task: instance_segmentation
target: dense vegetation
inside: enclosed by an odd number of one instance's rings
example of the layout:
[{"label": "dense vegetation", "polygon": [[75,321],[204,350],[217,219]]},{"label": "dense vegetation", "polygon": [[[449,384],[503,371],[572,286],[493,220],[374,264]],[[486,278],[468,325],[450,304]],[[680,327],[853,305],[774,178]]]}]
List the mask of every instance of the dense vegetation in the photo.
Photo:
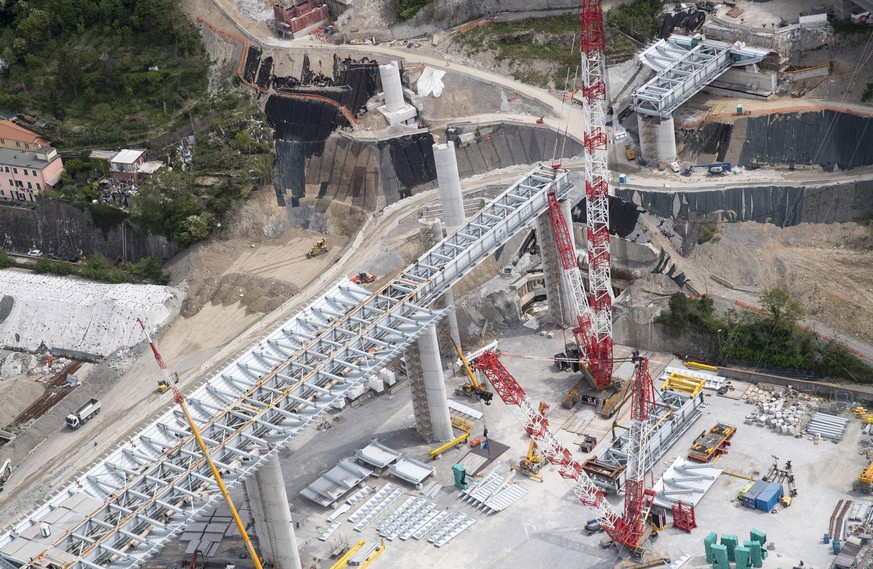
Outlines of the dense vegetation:
[{"label": "dense vegetation", "polygon": [[659,32],[663,21],[662,15],[664,0],[631,0],[630,2],[622,3],[610,9],[607,14],[607,22],[609,26],[616,28],[640,41],[651,39],[655,38]]},{"label": "dense vegetation", "polygon": [[147,138],[149,133],[170,123],[174,114],[191,100],[205,95],[208,59],[197,33],[184,16],[176,0],[103,0],[96,2],[73,0],[0,0],[0,56],[5,66],[0,87],[0,109],[37,115],[41,131],[62,147],[115,144]]},{"label": "dense vegetation", "polygon": [[152,232],[165,235],[183,247],[204,239],[216,228],[234,201],[245,198],[255,185],[268,182],[272,174],[272,145],[269,129],[260,117],[257,108],[245,106],[241,108],[230,107],[214,117],[204,133],[200,134],[192,168],[182,168],[180,164],[171,171],[164,170],[139,187],[137,194],[130,199],[130,214],[132,223]]},{"label": "dense vegetation", "polygon": [[407,20],[415,15],[420,9],[429,4],[433,0],[395,0],[395,4],[398,14],[399,19],[403,21]]},{"label": "dense vegetation", "polygon": [[[111,283],[151,283],[161,285],[169,284],[170,277],[168,273],[164,272],[160,260],[153,257],[147,257],[135,263],[125,263],[119,266],[114,265],[111,261],[99,252],[95,252],[81,264],[52,260],[44,256],[37,258],[33,266],[34,271],[41,274],[52,274],[64,276],[75,275],[93,280]],[[0,249],[0,269],[19,266],[14,258],[9,255],[4,249]],[[29,265],[22,264],[22,268]]]},{"label": "dense vegetation", "polygon": [[[272,171],[272,145],[269,130],[256,107],[245,104],[243,97],[237,94],[230,94],[209,103],[210,121],[197,135],[197,143],[191,162],[184,163],[175,145],[166,149],[172,170],[164,169],[140,185],[129,201],[129,219],[135,225],[150,232],[164,235],[183,247],[206,238],[218,225],[234,201],[245,198],[254,185],[269,181]],[[67,162],[62,185],[52,196],[89,209],[96,225],[104,230],[128,218],[128,213],[118,208],[99,203],[102,196],[99,181],[105,174],[105,162],[98,160],[74,159]]]},{"label": "dense vegetation", "polygon": [[669,308],[656,317],[654,321],[676,331],[691,330],[709,337],[720,346],[718,359],[746,362],[754,367],[765,367],[812,372],[823,377],[863,383],[873,383],[873,369],[855,357],[839,344],[821,339],[795,324],[804,314],[798,302],[780,289],[770,289],[762,293],[761,302],[770,314],[761,314],[749,311],[729,311],[722,315],[716,314],[711,297],[690,298],[681,293],[670,296]]}]

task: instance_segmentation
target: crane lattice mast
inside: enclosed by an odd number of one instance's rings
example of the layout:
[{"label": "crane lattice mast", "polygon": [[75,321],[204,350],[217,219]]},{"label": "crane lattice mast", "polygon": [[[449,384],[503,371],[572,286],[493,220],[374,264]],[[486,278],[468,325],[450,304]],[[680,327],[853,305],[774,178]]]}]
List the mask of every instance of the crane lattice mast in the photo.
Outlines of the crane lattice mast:
[{"label": "crane lattice mast", "polygon": [[603,387],[611,381],[613,357],[612,324],[612,298],[610,260],[608,156],[606,126],[607,102],[606,82],[605,37],[603,14],[599,0],[581,0],[581,35],[582,103],[586,126],[583,139],[586,158],[585,178],[587,225],[587,249],[588,257],[590,306],[592,310],[590,335],[592,339],[586,349],[593,377],[598,386]]}]

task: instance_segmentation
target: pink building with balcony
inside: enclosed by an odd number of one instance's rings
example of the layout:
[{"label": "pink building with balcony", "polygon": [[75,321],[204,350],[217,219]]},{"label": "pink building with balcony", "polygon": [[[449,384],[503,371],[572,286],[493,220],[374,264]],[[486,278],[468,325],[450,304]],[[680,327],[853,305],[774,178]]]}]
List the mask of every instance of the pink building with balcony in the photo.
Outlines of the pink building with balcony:
[{"label": "pink building with balcony", "polygon": [[35,196],[42,192],[52,188],[59,182],[63,168],[62,160],[54,148],[46,147],[33,151],[23,151],[0,147],[0,200],[35,201]]},{"label": "pink building with balcony", "polygon": [[35,151],[41,148],[50,146],[49,141],[40,135],[20,126],[8,120],[2,119],[0,122],[0,147],[24,151]]}]

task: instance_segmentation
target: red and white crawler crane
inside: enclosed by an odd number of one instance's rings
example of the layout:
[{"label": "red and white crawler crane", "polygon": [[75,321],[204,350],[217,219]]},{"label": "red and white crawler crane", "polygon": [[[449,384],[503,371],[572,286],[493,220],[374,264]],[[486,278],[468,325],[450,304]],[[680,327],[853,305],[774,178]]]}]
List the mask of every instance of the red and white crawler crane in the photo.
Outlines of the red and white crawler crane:
[{"label": "red and white crawler crane", "polygon": [[496,354],[489,351],[479,356],[476,361],[476,369],[482,371],[496,393],[506,404],[520,406],[526,417],[525,430],[529,433],[542,453],[543,458],[555,465],[563,478],[573,481],[572,490],[581,502],[592,510],[605,532],[616,542],[631,549],[637,548],[646,534],[646,519],[654,497],[654,491],[645,487],[645,471],[649,414],[653,405],[654,389],[648,370],[648,359],[634,354],[636,368],[633,389],[633,409],[631,415],[631,444],[626,483],[625,503],[623,515],[619,515],[590,478],[582,469],[582,464],[574,458],[572,452],[561,444],[537,405],[529,399],[523,389],[503,365]]}]

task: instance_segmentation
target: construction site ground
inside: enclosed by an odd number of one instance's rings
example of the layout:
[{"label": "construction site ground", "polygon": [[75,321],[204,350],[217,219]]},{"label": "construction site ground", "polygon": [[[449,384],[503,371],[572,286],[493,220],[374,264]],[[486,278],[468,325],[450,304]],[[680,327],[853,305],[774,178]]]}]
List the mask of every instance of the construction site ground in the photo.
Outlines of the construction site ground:
[{"label": "construction site ground", "polygon": [[[594,516],[575,498],[569,485],[550,464],[540,471],[543,483],[517,474],[513,480],[529,493],[503,512],[487,515],[458,498],[460,492],[453,487],[451,467],[469,451],[469,446],[449,450],[432,463],[426,454],[438,444],[425,444],[416,433],[408,382],[403,382],[390,392],[369,396],[325,421],[324,430],[310,430],[280,454],[287,491],[295,517],[301,520],[296,532],[304,567],[329,568],[331,551],[361,540],[378,541],[377,525],[408,496],[421,496],[413,486],[386,474],[363,482],[379,490],[388,482],[405,489],[405,494],[360,533],[347,520],[364,501],[337,517],[343,523],[326,542],[317,540],[336,510],[319,506],[298,495],[300,490],[343,459],[354,459],[354,452],[374,440],[435,467],[433,478],[443,486],[433,499],[438,509],[474,516],[476,523],[440,549],[422,539],[385,541],[388,547],[376,563],[377,567],[418,566],[424,558],[430,567],[565,567],[578,565],[582,558],[586,567],[611,568],[628,553],[598,547],[603,534],[586,535],[583,525]],[[721,397],[707,390],[702,417],[670,448],[652,471],[655,481],[675,458],[685,456],[695,437],[718,420],[739,426],[727,454],[718,458],[713,465],[732,474],[722,474],[696,507],[697,527],[690,535],[671,527],[662,532],[652,548],[675,559],[684,554],[692,555],[686,567],[707,567],[701,540],[711,531],[747,539],[750,529],[762,530],[775,545],[764,567],[804,566],[824,569],[834,557],[830,547],[820,542],[836,503],[845,496],[868,461],[856,452],[861,435],[860,422],[852,421],[843,442],[814,444],[810,438],[785,436],[743,422],[754,407],[741,398],[748,384],[733,381],[734,390]],[[598,418],[590,406],[567,411],[559,406],[562,395],[576,380],[575,374],[557,371],[549,360],[564,342],[559,334],[550,340],[522,326],[499,337],[502,361],[534,401],[546,401],[550,405],[547,415],[561,442],[571,448],[578,460],[586,459],[572,443],[580,436],[560,427],[583,424],[582,432],[598,437],[596,452],[610,440],[611,421]],[[481,437],[486,426],[489,438],[511,447],[499,458],[503,474],[526,453],[528,441],[519,408],[506,406],[496,395],[491,406],[449,396],[484,413],[483,418],[474,422],[473,436]],[[778,505],[776,514],[743,508],[736,495],[749,481],[739,476],[757,479],[766,474],[775,456],[783,463],[790,459],[797,474],[798,495],[787,509]],[[184,560],[185,542],[169,545],[155,562],[170,565]],[[655,379],[667,365],[682,365],[669,354],[650,354],[650,372]],[[231,560],[243,551],[238,539],[224,539],[224,556],[213,561]],[[463,378],[446,371],[446,389],[451,394]],[[616,357],[628,357],[630,349],[618,346]],[[620,513],[621,499],[611,495],[608,499]],[[617,418],[626,422],[628,410],[624,408]]]},{"label": "construction site ground", "polygon": [[[180,316],[157,339],[165,360],[183,379],[183,388],[193,385],[323,289],[325,284],[365,269],[381,276],[375,287],[414,258],[424,245],[417,240],[417,210],[436,197],[436,191],[416,195],[373,216],[354,237],[325,236],[291,227],[269,187],[243,206],[222,238],[199,245],[173,261],[174,283],[187,283],[187,296]],[[730,398],[710,396],[702,419],[667,453],[655,476],[676,456],[683,456],[694,437],[718,419],[740,426],[729,452],[715,464],[742,475],[765,474],[774,454],[795,464],[800,494],[790,508],[771,514],[742,509],[734,499],[746,480],[723,475],[697,508],[699,528],[689,536],[669,528],[656,546],[660,550],[694,555],[691,566],[703,567],[701,538],[710,531],[745,536],[750,528],[762,529],[777,545],[767,566],[805,565],[823,568],[833,556],[820,540],[836,501],[847,493],[867,461],[856,453],[860,430],[853,421],[842,444],[815,444],[742,424],[751,407],[734,398],[743,387],[737,381]],[[697,247],[688,259],[673,255],[679,265],[714,295],[756,303],[756,296],[721,286],[708,277],[712,272],[744,286],[781,286],[799,298],[813,321],[848,337],[847,342],[870,341],[873,303],[869,302],[871,225],[844,224],[838,227],[805,224],[789,229],[750,222],[722,227],[718,240]],[[86,364],[78,373],[84,384],[58,406],[28,426],[17,440],[0,448],[0,460],[11,457],[15,471],[0,498],[0,526],[12,522],[170,403],[170,396],[155,394],[159,371],[149,351],[124,350],[101,364]],[[581,555],[590,556],[590,566],[611,567],[616,556],[596,546],[600,536],[585,537],[581,527],[590,516],[552,466],[541,471],[546,482],[519,479],[531,493],[505,512],[489,517],[477,513],[479,522],[441,550],[420,542],[392,542],[379,562],[384,566],[420,565],[424,551],[434,567],[577,566]],[[404,385],[394,394],[377,396],[339,414],[328,431],[310,431],[282,455],[287,488],[295,510],[307,516],[297,535],[305,555],[323,558],[330,546],[315,539],[329,512],[297,497],[303,486],[374,438],[423,459],[429,449],[414,433],[409,388]],[[359,56],[371,52],[382,58],[403,56],[498,83],[508,92],[519,92],[551,111],[546,124],[561,130],[571,116],[570,135],[581,133],[581,111],[562,107],[556,96],[444,58],[437,48],[429,56],[401,47],[365,46],[346,50]],[[575,378],[554,371],[546,360],[503,358],[533,399],[550,401],[552,425],[559,426],[571,418],[557,403]],[[501,459],[514,463],[527,449],[519,417],[496,400],[485,410],[489,436],[512,447]],[[518,328],[501,340],[504,352],[551,357],[563,344]],[[42,392],[34,377],[24,375],[2,381],[0,397],[23,409]],[[446,486],[436,498],[441,507],[472,513],[452,492],[450,466],[462,453],[452,449],[437,464],[437,479]],[[63,429],[63,416],[96,393],[104,404],[103,413],[78,432]],[[220,10],[236,11],[232,0],[185,0],[188,10],[232,31],[235,24]],[[758,182],[843,176],[870,177],[869,167],[845,173],[759,171],[742,175]],[[673,173],[634,171],[633,184],[667,189],[685,182]],[[824,103],[799,99],[743,103],[755,113]],[[631,310],[657,310],[666,294],[630,297]],[[465,184],[510,183],[523,167],[496,173]],[[325,237],[331,249],[327,255],[305,260],[305,251],[319,237]],[[264,23],[242,18],[239,25],[258,28],[258,37],[275,46],[282,45],[269,34]],[[729,115],[736,100],[712,98],[714,113]],[[336,535],[354,543],[359,536],[346,521]],[[594,418],[590,433],[603,439],[610,425]],[[536,118],[525,108],[502,116],[516,120]],[[466,116],[476,90],[456,100]],[[669,355],[653,357],[653,376],[666,364]],[[448,119],[449,105],[434,107],[435,119]],[[691,183],[715,186],[726,183],[701,176]],[[163,556],[172,563],[182,561],[170,547]],[[847,61],[841,63],[847,71],[836,79],[847,82],[852,70]],[[846,101],[854,101],[860,90],[855,85]],[[447,379],[450,394],[460,377]],[[474,434],[480,434],[486,422],[478,421]],[[593,420],[590,408],[577,413]],[[229,59],[227,45],[215,45]],[[709,99],[701,96],[694,102],[706,105]],[[372,525],[364,535],[375,537]],[[644,322],[653,330],[648,314]]]}]

